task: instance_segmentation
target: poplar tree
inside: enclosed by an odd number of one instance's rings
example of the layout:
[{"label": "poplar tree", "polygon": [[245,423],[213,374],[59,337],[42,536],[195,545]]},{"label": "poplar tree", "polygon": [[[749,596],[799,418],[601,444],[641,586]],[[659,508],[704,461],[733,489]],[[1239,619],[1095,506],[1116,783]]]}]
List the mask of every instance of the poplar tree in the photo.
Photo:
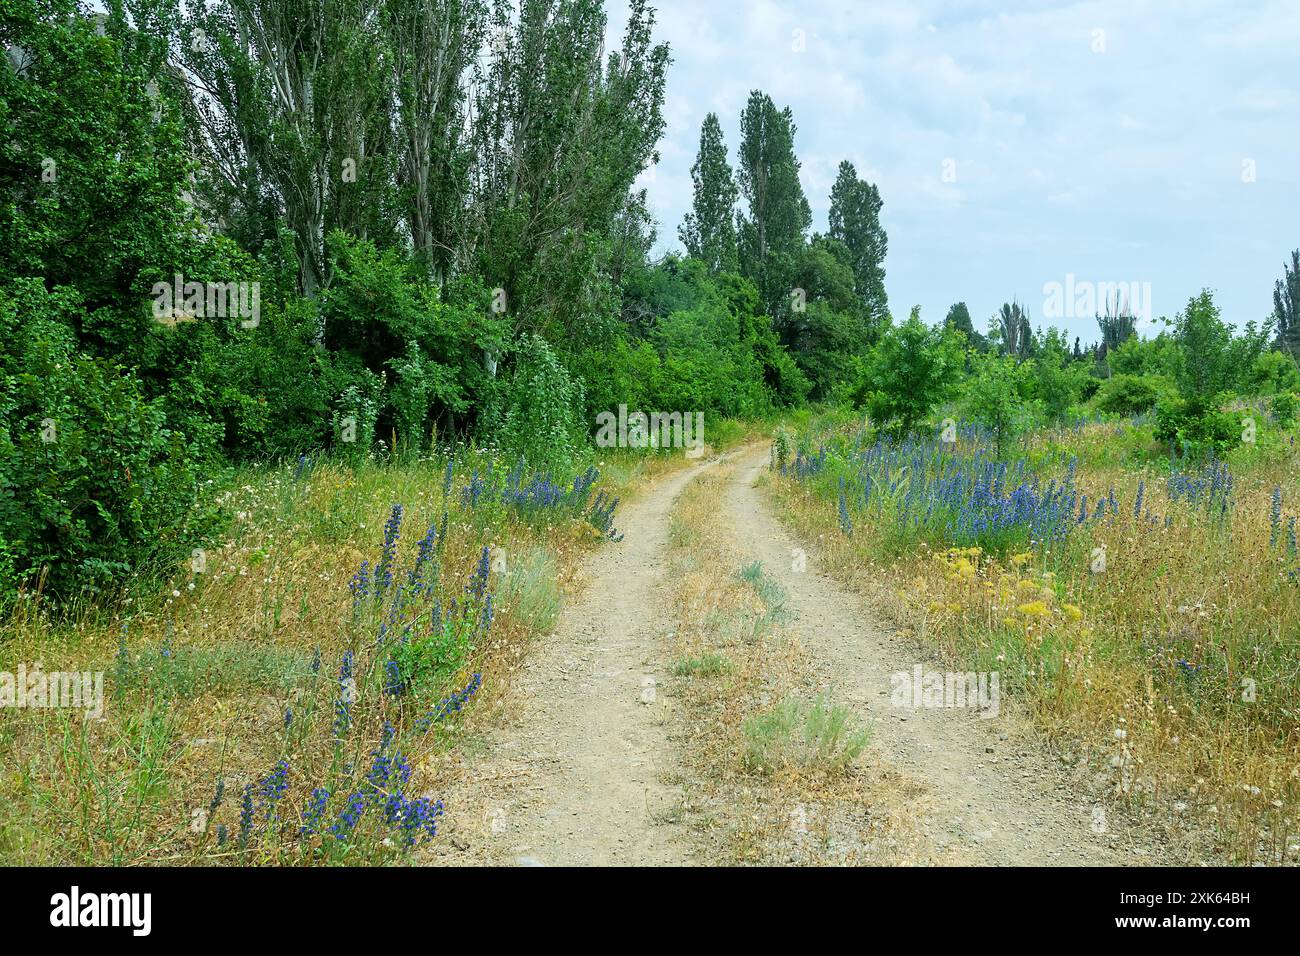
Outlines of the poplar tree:
[{"label": "poplar tree", "polygon": [[847,247],[851,255],[856,291],[863,304],[864,316],[874,329],[888,320],[888,306],[884,283],[884,261],[887,251],[887,237],[878,217],[883,203],[876,186],[859,179],[852,163],[842,160],[830,195],[829,234]]},{"label": "poplar tree", "polygon": [[770,97],[758,90],[752,92],[741,118],[741,141],[738,170],[740,190],[748,206],[739,216],[739,254],[742,273],[757,285],[767,310],[780,323],[791,314],[794,295],[792,280],[807,229],[812,221],[810,208],[799,180],[800,164],[794,152],[795,125],[790,109],[778,110]]},{"label": "poplar tree", "polygon": [[678,234],[689,256],[704,262],[712,273],[737,270],[738,260],[734,212],[738,196],[738,190],[728,161],[719,121],[716,113],[709,113],[703,122],[697,159],[691,169],[694,190],[693,211],[685,216]]}]

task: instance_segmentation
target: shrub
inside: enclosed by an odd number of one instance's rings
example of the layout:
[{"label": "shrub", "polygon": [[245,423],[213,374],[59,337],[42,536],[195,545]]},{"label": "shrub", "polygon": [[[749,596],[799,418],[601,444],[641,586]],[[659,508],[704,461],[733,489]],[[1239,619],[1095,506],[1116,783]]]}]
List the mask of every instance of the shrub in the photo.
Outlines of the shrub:
[{"label": "shrub", "polygon": [[1279,351],[1269,351],[1263,353],[1256,359],[1247,376],[1247,384],[1251,391],[1260,394],[1279,394],[1284,392],[1300,390],[1300,369],[1293,358],[1287,353]]},{"label": "shrub", "polygon": [[549,468],[562,473],[571,465],[584,438],[585,430],[579,418],[585,403],[581,382],[574,380],[545,340],[536,334],[525,336],[518,347],[516,366],[512,380],[502,391],[495,409],[488,419],[489,434],[494,434],[503,450],[526,461],[529,467],[536,469]]},{"label": "shrub", "polygon": [[786,768],[820,771],[840,771],[851,765],[863,751],[869,739],[869,730],[856,726],[851,711],[846,706],[830,703],[820,696],[811,701],[790,697],[770,711],[746,718],[741,727],[745,739],[744,766],[754,772],[767,773]]},{"label": "shrub", "polygon": [[1165,396],[1156,405],[1155,437],[1160,441],[1172,443],[1184,455],[1208,454],[1219,455],[1238,444],[1241,437],[1241,424],[1235,416],[1220,411],[1215,403]]},{"label": "shrub", "polygon": [[1027,366],[1017,363],[1013,357],[1003,357],[990,353],[978,358],[976,375],[969,382],[965,402],[966,413],[977,423],[985,427],[993,440],[996,454],[1000,459],[1008,447],[1032,421],[1031,406],[1019,397]]},{"label": "shrub", "polygon": [[183,435],[166,427],[162,409],[144,399],[138,379],[116,366],[74,353],[60,315],[78,301],[61,290],[47,293],[39,282],[21,282],[0,294],[0,334],[8,345],[0,357],[0,536],[8,555],[8,582],[29,579],[47,569],[46,587],[59,597],[80,589],[101,589],[154,562],[176,562],[216,530],[218,522],[196,454]]},{"label": "shrub", "polygon": [[1162,395],[1175,393],[1173,383],[1164,376],[1153,375],[1115,374],[1101,385],[1094,399],[1095,407],[1102,412],[1124,416],[1140,414],[1151,409]]},{"label": "shrub", "polygon": [[962,341],[961,334],[950,328],[932,329],[921,321],[918,308],[913,310],[909,320],[900,326],[887,328],[862,370],[852,396],[856,404],[865,405],[873,421],[899,435],[906,435],[939,403],[946,398],[963,366]]},{"label": "shrub", "polygon": [[1299,408],[1295,394],[1289,391],[1282,391],[1274,395],[1270,404],[1270,410],[1274,423],[1286,427],[1294,424]]}]

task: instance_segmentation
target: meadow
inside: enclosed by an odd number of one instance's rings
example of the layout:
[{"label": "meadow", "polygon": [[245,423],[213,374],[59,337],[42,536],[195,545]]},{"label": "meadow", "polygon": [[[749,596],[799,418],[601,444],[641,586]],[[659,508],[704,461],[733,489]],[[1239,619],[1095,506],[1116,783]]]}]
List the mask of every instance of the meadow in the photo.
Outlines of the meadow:
[{"label": "meadow", "polygon": [[504,675],[516,667],[530,640],[554,626],[567,580],[579,555],[602,541],[617,540],[617,496],[666,460],[616,453],[563,477],[527,473],[495,452],[460,446],[392,462],[309,460],[242,469],[216,496],[231,520],[223,541],[196,554],[165,581],[144,575],[116,594],[56,607],[38,591],[21,595],[0,632],[0,670],[103,671],[106,699],[100,720],[67,708],[8,709],[0,727],[0,859],[9,864],[378,864],[411,858],[434,837],[444,808],[438,796],[438,768],[477,710],[492,711]]},{"label": "meadow", "polygon": [[1113,801],[1160,815],[1183,829],[1204,828],[1231,858],[1243,863],[1296,861],[1300,772],[1300,559],[1296,543],[1297,461],[1292,428],[1271,425],[1222,458],[1177,459],[1156,439],[1150,421],[1081,419],[1071,425],[1036,429],[1000,458],[987,431],[967,425],[944,441],[941,410],[932,433],[891,442],[846,414],[812,417],[773,450],[780,498],[798,527],[820,539],[830,573],[871,590],[922,646],[960,670],[1000,673],[1003,693],[1038,725],[1064,761],[1089,772]]}]

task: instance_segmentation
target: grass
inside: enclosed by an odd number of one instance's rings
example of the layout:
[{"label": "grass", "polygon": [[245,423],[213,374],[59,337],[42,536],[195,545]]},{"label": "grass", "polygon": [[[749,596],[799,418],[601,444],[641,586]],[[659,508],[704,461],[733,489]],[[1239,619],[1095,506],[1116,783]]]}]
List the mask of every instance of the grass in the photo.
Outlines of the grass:
[{"label": "grass", "polygon": [[746,742],[743,761],[748,769],[762,774],[792,767],[811,772],[838,773],[849,767],[859,757],[869,741],[869,730],[859,726],[851,711],[847,707],[829,702],[820,695],[812,700],[788,698],[771,710],[747,718],[741,727]]},{"label": "grass", "polygon": [[[905,518],[903,484],[887,485],[864,507],[856,483],[858,451],[871,443],[859,423],[812,422],[800,437],[805,452],[827,451],[821,471],[802,480],[788,476],[775,480],[774,491],[797,528],[810,540],[823,535],[819,567],[866,592],[959,670],[999,670],[1004,694],[1032,718],[1054,746],[1080,756],[1080,763],[1105,781],[1104,797],[1155,814],[1176,838],[1195,844],[1208,832],[1214,845],[1240,863],[1288,863],[1300,860],[1300,714],[1294,701],[1300,699],[1300,558],[1291,540],[1300,467],[1290,434],[1263,429],[1256,445],[1234,451],[1225,462],[1234,480],[1228,500],[1207,498],[1210,471],[1188,461],[1171,463],[1144,423],[1096,422],[1027,435],[1022,450],[1024,475],[1060,481],[1073,460],[1078,490],[1089,497],[1089,520],[1072,522],[1065,538],[1047,541],[1012,527],[1004,536],[979,535],[956,544],[944,533],[944,520],[915,497]],[[845,534],[840,513],[841,490],[846,489],[853,535]],[[976,454],[979,441],[964,437],[951,454]],[[1097,501],[1107,501],[1102,518],[1092,517]]]},{"label": "grass", "polygon": [[916,859],[925,840],[916,815],[916,791],[899,775],[882,778],[855,761],[866,738],[847,708],[817,700],[820,680],[781,610],[787,596],[772,573],[734,548],[716,503],[727,483],[727,465],[704,473],[687,487],[673,508],[669,530],[670,576],[675,583],[674,618],[668,644],[674,664],[665,695],[677,702],[668,731],[681,750],[681,782],[688,799],[676,812],[708,848],[708,858],[739,864],[824,864],[897,863]]},{"label": "grass", "polygon": [[[604,539],[583,513],[552,509],[526,513],[484,500],[471,507],[463,493],[474,475],[509,470],[489,452],[459,447],[452,486],[444,492],[445,460],[441,455],[385,464],[325,462],[247,467],[219,495],[232,520],[226,536],[161,584],[141,577],[120,593],[56,609],[30,598],[18,602],[0,628],[0,672],[40,663],[44,670],[103,671],[106,697],[102,720],[60,709],[7,709],[0,721],[0,862],[12,865],[261,865],[378,864],[411,859],[437,827],[440,760],[491,718],[499,690],[533,638],[555,626],[564,587],[584,554]],[[385,523],[395,502],[405,509],[389,563],[395,579],[381,601],[349,590],[363,561],[372,571],[384,562]],[[627,481],[681,464],[616,454],[621,476]],[[430,527],[436,542],[420,574],[429,587],[407,585]],[[471,595],[485,547],[490,555],[482,596]],[[611,495],[626,494],[631,485],[602,483]]]},{"label": "grass", "polygon": [[697,656],[686,656],[678,659],[673,665],[672,672],[674,676],[707,678],[723,676],[732,670],[732,664],[726,656],[720,653],[710,651]]}]

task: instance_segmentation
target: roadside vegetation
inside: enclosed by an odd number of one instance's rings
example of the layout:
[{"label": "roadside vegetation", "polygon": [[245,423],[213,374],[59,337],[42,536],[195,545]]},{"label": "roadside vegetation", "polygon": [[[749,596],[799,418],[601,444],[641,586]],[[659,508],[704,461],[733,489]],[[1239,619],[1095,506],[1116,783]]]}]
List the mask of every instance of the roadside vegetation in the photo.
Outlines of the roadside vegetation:
[{"label": "roadside vegetation", "polygon": [[677,614],[665,639],[674,663],[666,692],[674,706],[668,711],[669,729],[682,751],[681,781],[687,795],[677,814],[716,853],[728,862],[752,864],[886,864],[911,860],[923,841],[915,815],[915,789],[897,774],[881,773],[866,751],[870,735],[858,714],[820,691],[814,664],[800,645],[783,610],[784,593],[768,571],[737,550],[715,503],[732,477],[726,466],[698,478],[680,497],[670,525],[670,573],[677,582]]},{"label": "roadside vegetation", "polygon": [[1252,331],[1233,336],[1206,293],[1191,300],[1167,332],[1153,339],[1126,338],[1104,364],[1088,359],[1063,363],[1041,339],[1022,357],[969,351],[969,365],[913,410],[916,428],[834,412],[805,422],[795,441],[779,437],[778,496],[797,524],[824,544],[823,567],[878,594],[919,639],[960,670],[999,671],[1003,692],[1032,716],[1066,761],[1086,772],[1112,799],[1155,815],[1177,831],[1209,830],[1221,848],[1241,862],[1294,863],[1300,850],[1300,724],[1297,719],[1300,600],[1296,523],[1300,508],[1294,417],[1295,364]]}]

